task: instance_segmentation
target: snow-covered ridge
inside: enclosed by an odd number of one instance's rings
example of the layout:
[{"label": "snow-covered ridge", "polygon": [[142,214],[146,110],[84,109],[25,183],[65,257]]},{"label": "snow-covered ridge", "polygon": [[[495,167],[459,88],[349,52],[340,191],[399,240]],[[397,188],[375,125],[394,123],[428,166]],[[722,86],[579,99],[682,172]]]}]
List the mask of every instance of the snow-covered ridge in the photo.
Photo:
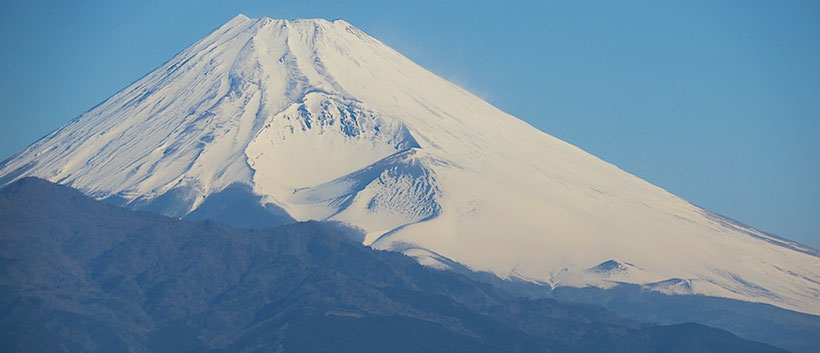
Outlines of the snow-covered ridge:
[{"label": "snow-covered ridge", "polygon": [[181,217],[191,214],[209,197],[233,185],[246,185],[261,203],[281,209],[297,220],[322,219],[344,222],[362,230],[365,243],[376,248],[401,250],[430,266],[446,268],[458,262],[474,269],[552,286],[611,286],[617,283],[634,283],[669,294],[705,294],[767,303],[820,315],[820,260],[815,250],[762,232],[706,211],[556,138],[542,132],[427,71],[345,21],[250,19],[240,14],[135,83],[0,164],[0,186],[24,176],[36,176],[75,187],[98,198]]}]

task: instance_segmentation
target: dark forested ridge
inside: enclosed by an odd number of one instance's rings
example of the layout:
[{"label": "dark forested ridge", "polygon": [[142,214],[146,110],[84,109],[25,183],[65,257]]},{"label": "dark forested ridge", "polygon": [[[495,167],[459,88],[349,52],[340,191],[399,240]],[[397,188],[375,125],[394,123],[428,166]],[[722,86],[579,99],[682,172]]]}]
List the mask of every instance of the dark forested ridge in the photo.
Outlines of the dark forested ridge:
[{"label": "dark forested ridge", "polygon": [[299,223],[266,230],[242,230],[210,222],[187,222],[99,203],[72,189],[27,177],[0,190],[0,352],[278,352],[785,352],[770,346],[742,340],[728,332],[695,324],[664,326],[641,324],[591,306],[517,297],[459,274],[424,268],[402,254],[372,250],[349,240],[336,229],[316,222]]}]

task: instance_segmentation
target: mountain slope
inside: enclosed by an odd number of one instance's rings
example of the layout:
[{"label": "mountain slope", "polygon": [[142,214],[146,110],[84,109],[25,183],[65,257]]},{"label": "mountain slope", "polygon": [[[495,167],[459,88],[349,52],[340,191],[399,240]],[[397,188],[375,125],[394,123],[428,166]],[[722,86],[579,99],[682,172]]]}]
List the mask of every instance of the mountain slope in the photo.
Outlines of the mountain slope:
[{"label": "mountain slope", "polygon": [[249,19],[241,14],[111,98],[1,164],[0,186],[29,175],[74,187],[95,198],[176,217],[218,218],[220,213],[199,209],[223,209],[212,196],[236,187],[244,209],[253,210],[254,219],[246,225],[273,225],[292,220],[333,220],[362,229],[364,243],[378,249],[404,250],[426,264],[445,268],[450,259],[474,269],[551,286],[596,286],[606,288],[619,283],[631,283],[668,294],[703,294],[771,304],[816,315],[820,312],[820,259],[813,249],[763,233],[693,205],[579,149],[538,130],[431,73],[344,21]]},{"label": "mountain slope", "polygon": [[102,204],[66,187],[27,177],[0,190],[0,312],[0,346],[3,351],[255,352],[260,351],[341,352],[365,351],[433,352],[786,352],[776,348],[739,339],[728,332],[694,324],[663,326],[638,324],[593,307],[519,298],[451,272],[428,269],[399,254],[370,249],[340,237],[333,230],[315,222],[294,224],[270,230],[241,230],[208,222],[191,223]]}]

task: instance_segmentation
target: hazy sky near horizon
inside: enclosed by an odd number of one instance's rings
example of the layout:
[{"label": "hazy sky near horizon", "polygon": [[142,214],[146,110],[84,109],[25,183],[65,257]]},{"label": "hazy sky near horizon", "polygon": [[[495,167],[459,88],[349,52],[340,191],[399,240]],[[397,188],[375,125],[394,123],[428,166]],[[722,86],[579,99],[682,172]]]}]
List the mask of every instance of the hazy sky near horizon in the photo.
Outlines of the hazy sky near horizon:
[{"label": "hazy sky near horizon", "polygon": [[250,17],[345,19],[423,66],[548,133],[569,142],[694,203],[764,230],[820,249],[820,1],[724,1],[716,2],[622,1],[547,2],[489,1],[434,2],[278,1],[16,1],[0,0],[0,159],[4,159],[119,91],[240,12]]}]

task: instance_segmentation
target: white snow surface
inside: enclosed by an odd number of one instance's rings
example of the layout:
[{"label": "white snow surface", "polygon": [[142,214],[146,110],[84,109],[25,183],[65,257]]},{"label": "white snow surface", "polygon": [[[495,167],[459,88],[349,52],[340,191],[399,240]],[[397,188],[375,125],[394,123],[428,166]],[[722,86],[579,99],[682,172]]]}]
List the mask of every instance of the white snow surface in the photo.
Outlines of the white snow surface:
[{"label": "white snow surface", "polygon": [[364,243],[375,248],[401,250],[432,267],[447,268],[446,258],[477,270],[552,286],[612,286],[618,283],[632,283],[669,294],[702,294],[764,303],[820,315],[820,260],[816,251],[715,215],[531,126],[428,71],[345,21],[250,19],[240,14],[138,81],[0,164],[4,184],[29,175],[68,185],[97,198],[116,197],[132,204],[150,201],[173,189],[185,190],[186,202],[165,213],[179,217],[194,211],[207,196],[237,182],[250,185],[265,203],[277,204],[297,220],[335,220],[353,225],[366,233]]}]

